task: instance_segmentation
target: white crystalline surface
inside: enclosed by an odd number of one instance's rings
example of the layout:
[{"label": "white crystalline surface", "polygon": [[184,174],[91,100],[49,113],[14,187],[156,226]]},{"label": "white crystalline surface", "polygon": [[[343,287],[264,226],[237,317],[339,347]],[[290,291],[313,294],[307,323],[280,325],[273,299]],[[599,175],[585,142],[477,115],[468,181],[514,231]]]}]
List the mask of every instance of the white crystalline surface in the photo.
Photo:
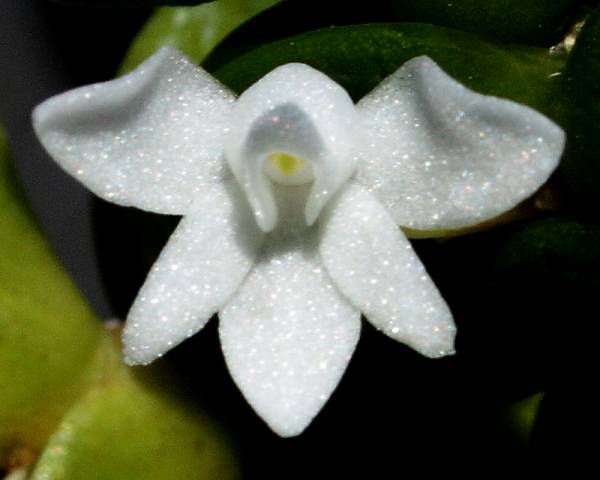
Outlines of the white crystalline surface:
[{"label": "white crystalline surface", "polygon": [[272,152],[282,151],[311,161],[315,179],[311,193],[306,201],[305,212],[307,223],[312,224],[328,200],[355,170],[358,154],[354,146],[359,121],[355,107],[346,91],[322,73],[306,65],[300,64],[287,64],[272,71],[243,93],[233,107],[233,123],[226,147],[227,159],[240,184],[244,186],[260,226],[266,231],[273,230],[277,221],[277,213],[269,182],[260,167],[267,155]]},{"label": "white crystalline surface", "polygon": [[332,204],[324,221],[320,250],[324,264],[341,291],[366,317],[372,324],[389,336],[410,346],[426,356],[439,357],[454,353],[455,326],[449,309],[404,235],[378,201],[368,192],[358,185],[349,185]]},{"label": "white crystalline surface", "polygon": [[228,172],[223,155],[223,145],[234,95],[205,72],[199,69],[177,51],[170,48],[164,48],[128,76],[106,83],[83,87],[52,98],[37,107],[34,113],[34,126],[41,141],[53,157],[60,159],[59,164],[99,196],[114,203],[166,214],[185,214],[195,197],[206,185],[222,179]]},{"label": "white crystalline surface", "polygon": [[360,314],[336,289],[320,260],[317,247],[318,228],[305,226],[302,210],[308,189],[301,187],[289,187],[290,192],[279,186],[277,203],[282,214],[282,221],[266,241],[259,260],[239,291],[220,313],[220,337],[229,370],[251,404],[276,432],[283,436],[297,435],[303,430],[325,403],[341,377],[358,341],[360,330]]},{"label": "white crystalline surface", "polygon": [[421,230],[450,229],[476,224],[505,212],[530,195],[545,182],[558,163],[564,144],[564,133],[558,126],[534,110],[508,100],[477,94],[449,77],[429,57],[418,57],[408,62],[359,102],[357,106],[365,123],[366,145],[357,176],[360,183],[368,187],[390,212],[397,224]]},{"label": "white crystalline surface", "polygon": [[237,289],[252,266],[264,235],[255,223],[239,188],[232,181],[221,184],[209,186],[197,197],[193,206],[171,237],[168,244],[152,268],[129,313],[123,337],[126,362],[132,364],[147,364],[196,332],[219,310]]},{"label": "white crystalline surface", "polygon": [[34,126],[42,143],[60,165],[98,195],[113,202],[162,213],[185,215],[149,274],[129,314],[123,336],[126,361],[131,364],[147,364],[202,328],[214,312],[220,313],[220,339],[229,370],[247,400],[273,430],[284,437],[301,433],[322,408],[344,373],[360,335],[360,314],[384,333],[431,358],[453,354],[456,329],[449,308],[398,226],[433,230],[459,228],[496,216],[535,192],[557,166],[564,144],[564,132],[547,118],[524,105],[472,92],[448,76],[428,57],[418,57],[406,63],[355,106],[341,86],[307,65],[290,64],[277,68],[237,98],[174,49],[162,49],[132,73],[118,80],[70,91],[45,102],[34,111]]}]

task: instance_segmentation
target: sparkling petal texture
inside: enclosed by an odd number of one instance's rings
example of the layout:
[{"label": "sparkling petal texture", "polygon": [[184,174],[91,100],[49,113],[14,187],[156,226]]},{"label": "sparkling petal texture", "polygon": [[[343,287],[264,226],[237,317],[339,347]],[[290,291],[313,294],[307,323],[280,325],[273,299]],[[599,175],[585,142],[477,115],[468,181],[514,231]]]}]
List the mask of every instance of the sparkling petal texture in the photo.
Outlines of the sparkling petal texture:
[{"label": "sparkling petal texture", "polygon": [[206,187],[197,198],[190,213],[181,222],[153,267],[134,303],[128,316],[123,336],[126,361],[130,364],[147,364],[198,331],[222,305],[226,303],[238,287],[252,266],[264,235],[255,222],[239,187],[233,181]]},{"label": "sparkling petal texture", "polygon": [[358,158],[353,148],[358,129],[358,118],[354,104],[345,90],[323,74],[304,64],[287,64],[272,71],[243,93],[234,105],[233,122],[226,148],[227,159],[236,177],[245,190],[261,229],[271,231],[277,223],[277,210],[270,183],[263,172],[263,165],[268,155],[280,151],[311,162],[315,181],[305,209],[306,223],[313,224],[325,203],[354,172]]},{"label": "sparkling petal texture", "polygon": [[357,177],[385,206],[398,224],[416,229],[453,229],[475,224],[504,212],[535,192],[546,180],[557,165],[564,146],[564,133],[557,125],[539,113],[525,106],[503,99],[477,94],[449,77],[429,57],[418,57],[409,61],[357,104],[366,130],[367,139]]},{"label": "sparkling petal texture", "polygon": [[127,363],[147,364],[198,331],[219,310],[221,342],[228,368],[249,403],[277,434],[288,437],[301,433],[327,401],[345,371],[360,336],[360,311],[382,332],[432,358],[454,353],[455,328],[451,312],[397,224],[415,229],[452,229],[479,223],[512,207],[538,189],[556,167],[564,145],[564,132],[540,113],[513,102],[474,93],[449,77],[428,57],[418,57],[408,62],[355,106],[345,90],[323,74],[304,64],[288,64],[273,70],[235,100],[234,95],[175,50],[164,47],[127,77],[70,91],[46,101],[34,111],[34,127],[44,146],[61,166],[98,195],[110,201],[161,213],[186,215],[152,269],[129,314],[122,338]]},{"label": "sparkling petal texture", "polygon": [[445,302],[402,232],[375,197],[363,188],[352,183],[334,199],[320,222],[322,226],[322,239],[320,249],[323,262],[337,287],[366,317],[373,325],[391,337],[410,346],[427,357],[439,357],[454,353],[455,327],[452,316]]},{"label": "sparkling petal texture", "polygon": [[33,115],[34,125],[39,138],[54,159],[68,172],[102,198],[121,205],[132,206],[159,213],[185,214],[197,194],[208,184],[222,178],[228,171],[223,155],[224,138],[234,96],[207,73],[189,62],[183,55],[171,48],[166,47],[160,50],[129,75],[109,82],[79,88],[49,99],[36,108]]},{"label": "sparkling petal texture", "polygon": [[317,228],[305,226],[301,209],[308,189],[301,187],[285,187],[285,195],[277,195],[281,188],[276,187],[276,196],[281,214],[281,221],[276,230],[267,237],[262,256],[238,293],[220,313],[220,337],[229,370],[249,403],[276,433],[284,437],[300,434],[322,407],[338,383],[354,350],[360,334],[360,314],[337,291],[320,262],[317,245]]}]

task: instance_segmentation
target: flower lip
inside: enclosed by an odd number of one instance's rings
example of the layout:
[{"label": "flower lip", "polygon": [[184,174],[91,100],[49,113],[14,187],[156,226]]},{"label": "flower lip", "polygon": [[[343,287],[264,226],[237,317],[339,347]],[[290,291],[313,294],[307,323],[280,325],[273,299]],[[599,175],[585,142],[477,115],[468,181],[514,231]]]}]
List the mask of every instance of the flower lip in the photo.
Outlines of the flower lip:
[{"label": "flower lip", "polygon": [[255,120],[250,130],[243,155],[256,171],[266,173],[274,182],[291,185],[296,185],[309,182],[314,179],[312,163],[321,163],[324,150],[323,144],[315,127],[310,120],[298,106],[292,103],[285,103],[271,109]]},{"label": "flower lip", "polygon": [[[277,223],[277,207],[269,179],[284,185],[297,185],[313,181],[313,186],[305,206],[305,221],[310,225],[317,219],[324,205],[346,180],[355,172],[357,158],[353,154],[357,116],[355,106],[345,90],[325,75],[304,64],[287,64],[274,70],[244,92],[234,105],[229,139],[225,147],[226,158],[238,182],[245,192],[258,224],[263,231],[272,231]],[[285,169],[292,166],[291,172]]]}]

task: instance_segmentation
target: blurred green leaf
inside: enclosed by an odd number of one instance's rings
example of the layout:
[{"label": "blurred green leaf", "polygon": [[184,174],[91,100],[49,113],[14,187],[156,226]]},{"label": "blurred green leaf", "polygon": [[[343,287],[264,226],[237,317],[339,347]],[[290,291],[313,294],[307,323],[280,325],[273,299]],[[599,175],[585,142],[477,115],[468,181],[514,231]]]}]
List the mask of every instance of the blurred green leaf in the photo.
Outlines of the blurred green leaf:
[{"label": "blurred green leaf", "polygon": [[96,7],[135,7],[150,6],[173,5],[171,6],[180,5],[196,5],[213,1],[214,0],[53,0],[54,2],[69,5],[87,6]]},{"label": "blurred green leaf", "polygon": [[501,416],[505,426],[521,445],[525,446],[529,445],[544,395],[543,393],[536,393],[511,404],[503,410]]},{"label": "blurred green leaf", "polygon": [[[304,62],[325,73],[346,88],[354,99],[358,100],[409,59],[419,55],[429,55],[454,78],[479,92],[509,98],[529,105],[553,117],[555,101],[554,92],[557,81],[553,75],[561,69],[563,62],[561,58],[550,56],[546,50],[529,47],[504,47],[483,41],[473,35],[456,30],[430,25],[401,23],[397,24],[371,24],[329,28],[302,34],[259,47],[231,61],[213,73],[224,83],[240,93],[275,67],[290,62]],[[220,50],[218,46],[210,57],[213,62],[220,56]],[[207,66],[212,67],[213,63],[209,62]]]},{"label": "blurred green leaf", "polygon": [[131,369],[122,365],[120,350],[115,343],[108,341],[103,346],[105,361],[105,375],[68,412],[51,438],[32,475],[32,480],[56,479],[81,480],[170,480],[174,479],[199,480],[231,480],[239,477],[238,468],[229,446],[215,427],[195,407],[176,398],[168,379],[159,374],[156,365],[139,369]]},{"label": "blurred green leaf", "polygon": [[102,328],[46,243],[25,203],[22,193],[17,187],[18,182],[9,159],[6,137],[0,125],[0,393],[0,466],[5,463],[12,450],[25,446],[29,449],[37,449],[42,445],[53,427],[89,379],[88,367],[93,363]]},{"label": "blurred green leaf", "polygon": [[545,394],[541,405],[533,434],[531,455],[534,468],[538,471],[558,471],[566,466],[573,478],[584,477],[589,470],[589,461],[596,458],[596,442],[590,440],[594,434],[597,416],[598,394],[593,382],[587,382],[595,373],[589,368],[596,364],[595,351],[593,347],[583,353],[588,369],[566,370],[560,372],[553,388]]},{"label": "blurred green leaf", "polygon": [[176,47],[197,63],[201,62],[214,46],[236,27],[246,20],[262,10],[276,3],[279,0],[218,0],[211,3],[192,7],[165,7],[157,10],[135,39],[130,48],[118,73],[123,74],[133,69],[162,46],[169,45]]},{"label": "blurred green leaf", "polygon": [[135,480],[184,478],[229,480],[237,477],[237,467],[230,448],[216,429],[197,409],[176,398],[177,385],[157,366],[134,370],[123,365],[119,346],[96,319],[50,251],[25,204],[7,154],[6,138],[0,128],[0,392],[0,470],[13,470],[19,474],[43,452],[33,475],[35,479]]},{"label": "blurred green leaf", "polygon": [[600,6],[587,19],[579,35],[569,58],[563,78],[564,94],[570,103],[567,113],[569,120],[568,152],[563,170],[573,192],[583,200],[583,207],[589,210],[597,217],[600,198],[600,36]]}]

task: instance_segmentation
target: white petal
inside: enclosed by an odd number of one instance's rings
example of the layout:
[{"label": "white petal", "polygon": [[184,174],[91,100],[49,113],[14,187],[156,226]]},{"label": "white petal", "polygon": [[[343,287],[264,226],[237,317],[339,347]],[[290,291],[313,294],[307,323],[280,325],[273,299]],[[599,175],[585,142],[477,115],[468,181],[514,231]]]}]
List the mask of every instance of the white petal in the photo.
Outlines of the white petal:
[{"label": "white petal", "polygon": [[546,117],[528,107],[503,99],[477,94],[449,77],[429,57],[418,57],[408,62],[384,81],[358,104],[368,136],[364,161],[359,168],[358,180],[375,194],[390,212],[398,224],[416,229],[453,229],[475,224],[498,215],[534,193],[546,180],[557,165],[564,146],[564,132]]},{"label": "white petal", "polygon": [[360,331],[360,314],[336,290],[319,261],[314,228],[296,231],[288,228],[270,234],[261,259],[251,272],[238,293],[219,314],[221,342],[229,370],[237,384],[250,404],[275,432],[282,436],[293,436],[302,432],[322,407],[338,383],[354,350]]},{"label": "white petal", "polygon": [[129,313],[123,337],[126,362],[130,364],[147,364],[198,331],[234,293],[254,263],[256,253],[263,239],[263,234],[256,225],[242,193],[233,181],[206,187],[196,200],[189,215],[184,217],[150,272]]},{"label": "white petal", "polygon": [[261,229],[271,231],[277,223],[277,211],[269,182],[263,173],[263,164],[270,153],[284,152],[311,162],[315,180],[313,190],[306,204],[306,222],[310,225],[315,221],[325,203],[355,170],[357,158],[353,148],[358,122],[355,106],[345,90],[323,74],[306,65],[300,64],[287,64],[272,71],[242,94],[234,106],[233,123],[226,150],[227,159],[238,180],[245,190]]},{"label": "white petal", "polygon": [[391,337],[410,346],[428,357],[438,357],[454,353],[455,326],[449,309],[405,236],[379,202],[366,190],[356,185],[350,185],[333,201],[322,221],[321,253],[323,262],[338,288],[366,317],[373,325]]},{"label": "white petal", "polygon": [[121,205],[131,205],[158,213],[185,214],[196,196],[206,185],[222,178],[228,170],[223,157],[224,135],[234,96],[208,74],[191,63],[176,50],[167,47],[160,50],[133,72],[119,79],[76,89],[49,99],[35,109],[33,117],[35,129],[42,143],[56,161],[69,173],[74,176],[100,197]]}]

